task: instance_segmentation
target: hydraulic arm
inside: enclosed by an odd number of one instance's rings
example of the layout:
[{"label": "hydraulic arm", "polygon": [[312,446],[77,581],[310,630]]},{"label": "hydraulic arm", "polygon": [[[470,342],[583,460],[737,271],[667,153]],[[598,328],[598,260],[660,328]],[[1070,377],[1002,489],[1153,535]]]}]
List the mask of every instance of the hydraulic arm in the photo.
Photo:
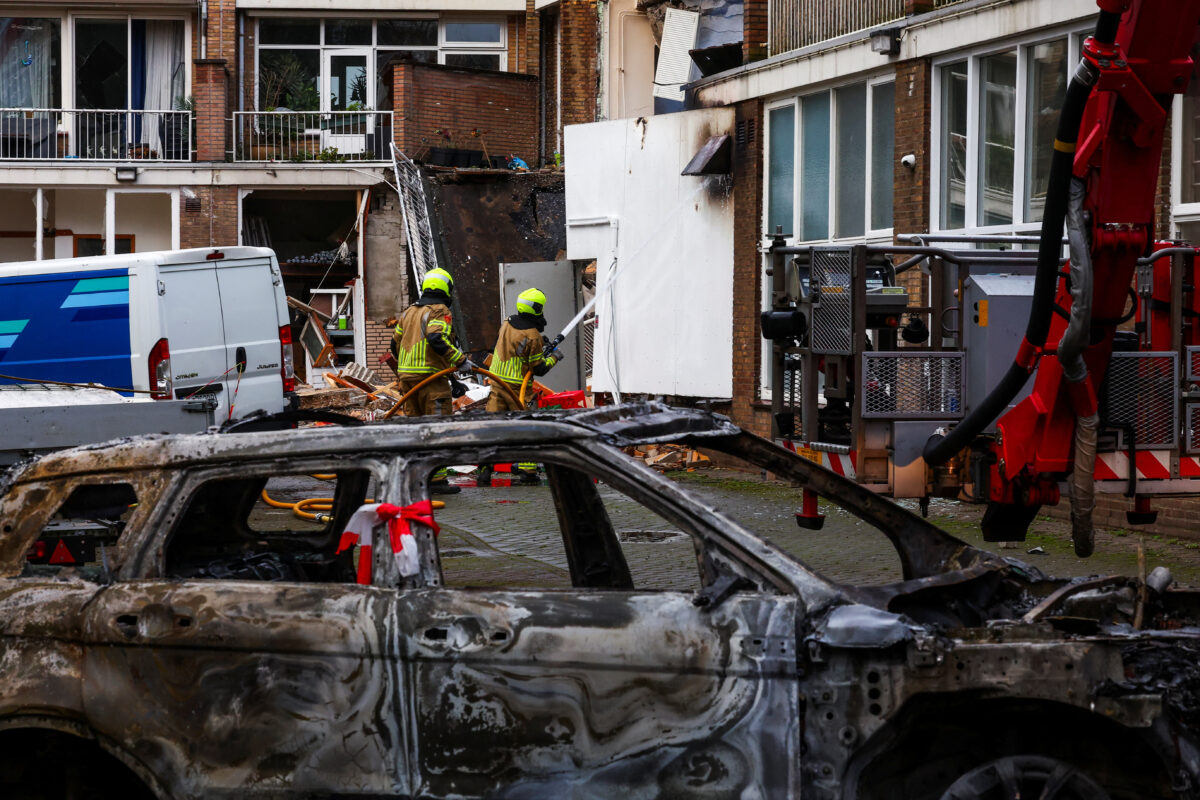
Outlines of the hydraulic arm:
[{"label": "hydraulic arm", "polygon": [[[1080,556],[1092,551],[1093,478],[1100,421],[1098,398],[1112,352],[1114,334],[1124,315],[1137,260],[1154,250],[1155,203],[1166,120],[1174,95],[1185,92],[1192,69],[1190,54],[1200,20],[1200,0],[1098,0],[1100,15],[1069,86],[1057,132],[1047,194],[1032,305],[1025,335],[1011,368],[987,398],[945,436],[932,436],[925,449],[925,462],[937,467],[977,441],[979,434],[1000,414],[994,438],[986,446],[988,508],[983,525],[987,539],[1021,538],[1042,504],[1058,502],[1058,481],[1067,478],[1071,498],[1073,539]],[[1064,223],[1069,241],[1070,268],[1063,272],[1059,266]],[[1036,379],[1027,399],[1005,411],[1032,374]]]}]

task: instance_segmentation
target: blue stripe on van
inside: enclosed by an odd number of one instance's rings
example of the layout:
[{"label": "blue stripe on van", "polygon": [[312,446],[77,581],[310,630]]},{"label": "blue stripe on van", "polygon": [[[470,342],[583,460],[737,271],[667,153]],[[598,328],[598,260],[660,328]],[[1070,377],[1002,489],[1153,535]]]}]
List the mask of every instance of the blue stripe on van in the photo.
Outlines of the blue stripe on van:
[{"label": "blue stripe on van", "polygon": [[[0,308],[18,310],[29,319],[22,328],[0,328],[0,336],[8,346],[0,349],[0,371],[27,379],[90,382],[116,387],[132,386],[135,367],[132,362],[129,311],[129,269],[121,268],[100,270],[92,269],[68,272],[0,276]],[[144,361],[135,366],[139,374],[145,373]],[[16,319],[0,324],[14,327]]]},{"label": "blue stripe on van", "polygon": [[0,349],[7,349],[11,347],[17,339],[17,335],[4,335],[0,337]]},{"label": "blue stripe on van", "polygon": [[71,294],[63,300],[60,308],[80,308],[106,306],[129,305],[129,290],[124,291],[116,291],[81,294]]}]

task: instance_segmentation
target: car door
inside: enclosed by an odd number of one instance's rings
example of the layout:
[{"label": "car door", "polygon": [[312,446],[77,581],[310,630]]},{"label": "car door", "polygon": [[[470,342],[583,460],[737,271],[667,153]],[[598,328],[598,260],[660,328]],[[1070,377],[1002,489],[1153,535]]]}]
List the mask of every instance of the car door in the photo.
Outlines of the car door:
[{"label": "car door", "polygon": [[[230,468],[180,476],[177,497],[151,523],[132,564],[148,563],[144,577],[127,575],[105,590],[89,608],[86,631],[89,646],[84,671],[84,703],[91,727],[145,764],[163,783],[172,797],[277,797],[283,791],[323,797],[408,796],[405,733],[401,724],[402,678],[397,661],[393,588],[356,584],[352,567],[346,580],[301,580],[279,568],[298,559],[272,559],[260,542],[251,540],[251,549],[237,553],[224,546],[195,558],[180,550],[183,535],[208,530],[215,539],[225,535],[219,524],[237,522],[215,504],[237,509],[242,500]],[[339,485],[330,521],[301,530],[296,538],[317,542],[322,531],[334,540],[363,496],[344,495]],[[263,540],[270,544],[296,532],[271,529]],[[304,475],[321,470],[346,475],[329,464],[308,466]],[[280,466],[263,464],[259,469],[276,480]]]},{"label": "car door", "polygon": [[276,288],[281,279],[270,259],[261,258],[217,262],[216,274],[224,332],[227,364],[245,363],[245,369],[230,373],[227,381],[234,419],[260,409],[272,413],[283,411],[284,403],[281,363],[280,325],[276,303]]},{"label": "car door", "polygon": [[228,374],[232,362],[227,355],[221,299],[214,262],[166,265],[160,268],[162,317],[168,340],[175,393],[176,398],[212,396],[218,403],[214,418],[224,420],[228,414],[229,398],[226,389]]},{"label": "car door", "polygon": [[[397,617],[407,622],[405,659],[412,680],[414,747],[412,759],[414,789],[428,797],[783,797],[796,795],[799,705],[795,672],[796,598],[720,581],[697,593],[654,579],[661,561],[691,562],[699,586],[699,562],[714,575],[720,555],[706,542],[699,520],[672,519],[683,531],[628,532],[651,542],[660,533],[680,546],[669,559],[651,555],[631,573],[590,476],[561,466],[550,468],[553,497],[512,497],[493,513],[516,515],[471,529],[470,519],[485,519],[449,499],[437,543],[442,571],[436,586],[400,592]],[[548,504],[560,522],[566,556],[549,555],[552,537],[536,540],[534,514]],[[454,561],[487,588],[456,587],[449,563]],[[480,569],[490,550],[503,555]]]}]

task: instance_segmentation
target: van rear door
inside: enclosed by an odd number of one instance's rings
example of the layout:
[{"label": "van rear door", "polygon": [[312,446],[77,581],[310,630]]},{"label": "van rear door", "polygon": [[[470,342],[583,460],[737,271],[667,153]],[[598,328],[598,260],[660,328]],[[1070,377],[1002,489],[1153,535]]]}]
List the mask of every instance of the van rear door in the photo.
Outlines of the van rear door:
[{"label": "van rear door", "polygon": [[260,409],[273,413],[284,411],[285,405],[281,359],[280,326],[289,323],[285,315],[281,320],[282,279],[270,257],[216,261],[216,271],[223,313],[227,360],[231,366],[244,358],[245,370],[239,375],[236,370],[229,375],[228,383],[232,391],[233,417],[240,417]]},{"label": "van rear door", "polygon": [[222,306],[215,263],[202,261],[198,263],[161,265],[158,273],[162,282],[162,313],[168,337],[176,398],[214,397],[218,404],[214,416],[219,423],[228,417],[227,372],[233,365],[225,346]]}]

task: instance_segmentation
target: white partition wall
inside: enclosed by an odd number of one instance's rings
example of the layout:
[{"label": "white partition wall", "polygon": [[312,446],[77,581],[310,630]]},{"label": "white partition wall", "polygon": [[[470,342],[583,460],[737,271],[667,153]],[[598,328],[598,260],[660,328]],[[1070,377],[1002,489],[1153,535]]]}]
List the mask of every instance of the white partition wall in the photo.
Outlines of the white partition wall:
[{"label": "white partition wall", "polygon": [[733,203],[729,176],[681,176],[682,170],[710,137],[733,134],[734,109],[720,108],[566,127],[566,186],[568,258],[597,260],[598,316],[592,386],[594,391],[726,398],[732,395]]}]

